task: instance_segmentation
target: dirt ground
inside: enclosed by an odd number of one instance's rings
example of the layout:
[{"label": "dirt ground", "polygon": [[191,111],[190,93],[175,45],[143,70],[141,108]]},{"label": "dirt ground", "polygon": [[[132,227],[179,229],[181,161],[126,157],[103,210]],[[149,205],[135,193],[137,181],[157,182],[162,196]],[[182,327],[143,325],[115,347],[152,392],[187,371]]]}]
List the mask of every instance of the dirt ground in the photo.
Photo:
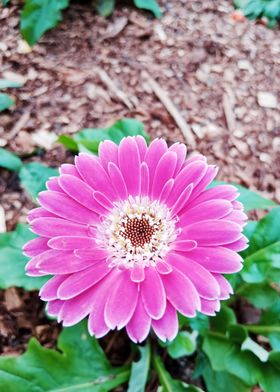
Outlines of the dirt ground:
[{"label": "dirt ground", "polygon": [[[160,1],[164,14],[161,20],[153,19],[149,13],[119,5],[111,18],[105,19],[96,15],[88,2],[72,2],[70,8],[65,11],[63,22],[55,29],[47,33],[31,51],[21,39],[19,33],[19,6],[13,5],[8,8],[0,8],[0,78],[25,81],[23,88],[8,90],[17,102],[13,109],[0,114],[0,146],[14,151],[27,160],[36,160],[54,166],[73,160],[73,156],[62,147],[53,143],[59,134],[71,134],[81,129],[107,125],[122,117],[132,117],[143,121],[152,137],[163,136],[170,144],[176,141],[185,142],[184,137],[174,119],[153,91],[145,75],[145,70],[169,96],[190,128],[195,138],[195,146],[188,151],[204,153],[211,162],[220,165],[219,179],[237,182],[253,189],[258,189],[264,195],[280,202],[280,42],[279,27],[269,31],[265,26],[237,17],[230,1],[218,0],[188,0],[172,1]],[[29,337],[35,334],[43,344],[52,345],[56,338],[48,329],[48,324],[37,302],[39,318],[26,325],[30,314],[30,301],[38,301],[29,294],[17,290],[16,294],[20,300],[21,319],[25,319],[23,340],[14,310],[7,307],[6,293],[1,292],[0,325],[6,325],[6,335],[0,343],[2,353],[22,352]],[[18,221],[24,221],[27,211],[34,205],[20,189],[16,175],[1,170],[0,175],[0,203],[4,206],[7,229],[12,230]],[[117,89],[118,93],[104,79],[104,71]]]}]

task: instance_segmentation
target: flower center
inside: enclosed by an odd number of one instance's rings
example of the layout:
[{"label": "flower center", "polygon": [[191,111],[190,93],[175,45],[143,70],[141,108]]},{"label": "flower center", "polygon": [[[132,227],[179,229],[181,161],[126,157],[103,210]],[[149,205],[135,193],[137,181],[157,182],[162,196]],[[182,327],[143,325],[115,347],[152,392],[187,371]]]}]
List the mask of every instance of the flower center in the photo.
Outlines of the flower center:
[{"label": "flower center", "polygon": [[130,196],[127,200],[114,203],[115,207],[105,218],[98,228],[97,233],[97,240],[101,247],[107,250],[109,254],[108,260],[110,267],[121,267],[132,268],[136,266],[146,267],[153,266],[167,254],[170,248],[170,243],[177,238],[176,219],[172,218],[170,210],[167,206],[156,201],[152,201],[147,197],[140,197],[138,196],[134,198]]}]

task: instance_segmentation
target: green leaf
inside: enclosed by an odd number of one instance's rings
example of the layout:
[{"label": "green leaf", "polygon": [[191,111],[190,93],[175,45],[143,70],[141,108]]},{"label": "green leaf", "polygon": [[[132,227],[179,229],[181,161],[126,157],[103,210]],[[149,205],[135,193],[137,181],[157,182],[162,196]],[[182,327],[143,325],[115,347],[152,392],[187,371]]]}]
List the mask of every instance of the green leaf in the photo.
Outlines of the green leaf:
[{"label": "green leaf", "polygon": [[75,151],[80,151],[98,154],[98,149],[100,142],[106,140],[110,140],[118,144],[119,144],[124,137],[129,136],[143,135],[148,143],[150,139],[148,135],[144,130],[144,127],[142,123],[136,120],[132,119],[123,119],[116,122],[111,126],[107,128],[101,129],[84,129],[73,136],[73,138],[67,135],[63,135],[59,137],[58,141],[64,145],[71,150]]},{"label": "green leaf", "polygon": [[9,170],[16,171],[18,171],[22,166],[22,162],[20,158],[15,154],[3,148],[0,148],[0,167],[3,167]]},{"label": "green leaf", "polygon": [[171,376],[165,368],[163,363],[159,356],[155,354],[153,354],[153,364],[159,378],[161,386],[163,387],[163,392],[204,392],[200,389],[193,385],[184,384],[184,383],[178,380],[172,378]]},{"label": "green leaf", "polygon": [[167,348],[167,350],[170,356],[174,359],[193,354],[196,349],[196,341],[197,335],[198,335],[196,331],[190,333],[186,331],[182,331],[177,334],[176,338],[172,341],[164,344]]},{"label": "green leaf", "polygon": [[[230,184],[231,185],[235,186],[238,190],[240,194],[238,198],[238,199],[244,206],[244,210],[248,211],[256,209],[268,209],[277,205],[273,200],[267,199],[263,197],[257,193],[246,188],[238,184],[234,183],[230,183]],[[213,181],[210,186],[211,187],[218,185],[222,185],[227,184],[229,183],[222,181]]]},{"label": "green leaf", "polygon": [[276,290],[271,287],[267,284],[248,284],[243,290],[241,294],[244,297],[252,304],[257,308],[264,309],[268,308],[274,305],[277,301],[279,297],[279,295]]},{"label": "green leaf", "polygon": [[0,112],[1,112],[7,109],[11,106],[15,104],[14,100],[8,95],[3,93],[0,93]]},{"label": "green leaf", "polygon": [[272,267],[280,269],[280,233],[279,229],[280,215],[280,206],[271,210],[272,211],[268,214],[257,223],[251,226],[252,230],[245,233],[249,238],[250,247],[241,253],[244,259],[244,267],[241,273],[242,278],[249,283],[260,283],[266,280],[266,279]]},{"label": "green leaf", "polygon": [[156,0],[134,0],[134,3],[137,8],[144,9],[152,12],[156,18],[160,18],[162,15],[160,8]]},{"label": "green leaf", "polygon": [[95,5],[97,11],[101,16],[106,17],[110,16],[112,13],[114,9],[115,5],[115,0],[97,0],[96,4]]},{"label": "green leaf", "polygon": [[220,371],[218,372],[213,370],[210,365],[209,361],[204,361],[206,362],[203,367],[203,377],[205,381],[207,388],[207,392],[251,392],[251,388],[247,386],[237,377],[232,375],[225,371]]},{"label": "green leaf", "polygon": [[210,320],[211,328],[215,330],[220,332],[225,333],[228,328],[229,324],[235,324],[236,322],[236,318],[233,310],[225,305],[223,304],[221,308],[220,312],[217,313],[215,317],[210,318]]},{"label": "green leaf", "polygon": [[21,31],[23,38],[27,41],[30,46],[34,45],[43,34],[48,30],[56,26],[62,19],[61,10],[65,9],[69,5],[69,0],[26,0],[23,10],[21,14]]},{"label": "green leaf", "polygon": [[37,162],[32,162],[23,166],[20,170],[19,175],[22,187],[27,191],[34,201],[36,201],[39,192],[46,189],[45,184],[48,179],[53,176],[58,176],[58,170],[56,169],[45,166]]},{"label": "green leaf", "polygon": [[149,343],[144,346],[137,346],[141,356],[139,361],[132,364],[131,372],[129,382],[128,388],[128,392],[145,392],[145,387],[147,380],[150,368],[151,356],[151,349]]},{"label": "green leaf", "polygon": [[74,327],[64,329],[61,334],[58,341],[58,347],[59,351],[42,347],[36,339],[32,338],[29,343],[27,351],[22,355],[18,357],[0,357],[0,390],[10,392],[14,391],[21,392],[36,392],[51,391],[62,392],[71,391],[76,392],[80,391],[87,392],[105,392],[117,387],[128,380],[129,372],[126,368],[113,368],[109,363],[95,338],[89,336],[85,323],[81,323]]},{"label": "green leaf", "polygon": [[36,278],[30,277],[25,274],[25,266],[29,259],[22,254],[22,246],[28,241],[36,237],[29,229],[27,225],[19,224],[15,231],[2,234],[0,234],[0,288],[4,289],[12,286],[21,287],[27,290],[40,289],[45,282],[50,278],[46,277],[40,277]]},{"label": "green leaf", "polygon": [[13,88],[21,87],[23,84],[24,83],[12,81],[5,79],[0,79],[0,89]]},{"label": "green leaf", "polygon": [[9,4],[10,0],[2,0],[2,2],[3,6],[7,6]]}]

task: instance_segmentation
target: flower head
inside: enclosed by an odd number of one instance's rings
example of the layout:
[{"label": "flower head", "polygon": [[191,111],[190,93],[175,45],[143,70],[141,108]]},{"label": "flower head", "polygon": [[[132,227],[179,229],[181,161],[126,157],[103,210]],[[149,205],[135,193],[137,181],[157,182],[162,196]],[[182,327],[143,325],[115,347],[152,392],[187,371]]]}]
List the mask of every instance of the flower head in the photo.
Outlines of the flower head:
[{"label": "flower head", "polygon": [[32,276],[53,275],[40,291],[41,298],[48,302],[48,312],[58,318],[66,326],[73,325],[88,316],[88,327],[91,334],[101,338],[111,329],[126,327],[127,333],[134,342],[142,342],[152,328],[162,340],[172,340],[178,332],[177,312],[189,317],[194,317],[197,311],[213,316],[220,307],[220,300],[227,299],[232,291],[230,284],[222,275],[240,271],[242,259],[236,252],[246,249],[247,239],[241,234],[246,218],[241,203],[236,200],[238,194],[236,188],[230,185],[220,185],[207,189],[217,173],[217,168],[206,163],[205,157],[198,155],[186,160],[186,147],[182,144],[177,143],[168,148],[164,140],[154,140],[148,148],[143,137],[137,136],[124,138],[119,147],[110,141],[103,142],[99,148],[99,158],[83,153],[76,157],[74,165],[61,165],[59,177],[50,179],[47,183],[47,190],[39,194],[40,207],[30,211],[28,218],[32,229],[39,237],[27,243],[24,248],[25,254],[31,258],[26,267],[27,273]]}]

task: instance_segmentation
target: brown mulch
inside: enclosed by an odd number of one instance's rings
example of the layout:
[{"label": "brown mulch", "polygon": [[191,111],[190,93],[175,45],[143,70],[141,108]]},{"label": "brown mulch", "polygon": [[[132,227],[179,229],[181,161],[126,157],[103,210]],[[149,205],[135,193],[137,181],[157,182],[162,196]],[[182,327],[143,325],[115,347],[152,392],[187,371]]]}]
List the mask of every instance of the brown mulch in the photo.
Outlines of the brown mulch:
[{"label": "brown mulch", "polygon": [[[61,146],[51,144],[55,136],[64,133],[71,134],[85,127],[105,126],[122,117],[132,117],[143,121],[152,137],[164,137],[170,144],[176,141],[185,142],[182,133],[166,109],[154,94],[142,71],[147,71],[169,95],[195,136],[195,147],[188,150],[205,154],[211,162],[220,165],[219,179],[236,182],[260,191],[266,196],[280,202],[280,109],[263,107],[258,94],[265,92],[280,103],[280,42],[279,27],[273,30],[246,20],[236,21],[230,1],[223,0],[161,1],[164,16],[159,20],[152,19],[148,13],[120,6],[108,20],[94,14],[89,2],[72,2],[70,8],[64,12],[64,20],[56,29],[48,32],[30,52],[19,36],[19,6],[13,4],[7,8],[0,8],[0,78],[23,80],[25,84],[22,88],[8,90],[16,101],[16,107],[0,114],[0,146],[16,152],[25,159],[37,160],[55,167],[74,158]],[[21,300],[17,309],[8,309],[6,300],[7,292],[0,292],[0,354],[15,354],[23,351],[30,336],[36,336],[45,346],[54,346],[58,330],[56,323],[47,320],[36,293],[24,293],[21,289],[14,290]],[[15,174],[0,170],[0,203],[4,207],[7,229],[12,231],[17,221],[24,221],[27,212],[32,206],[30,199],[21,191]],[[104,70],[124,94],[123,100],[101,80],[100,70]]]}]

